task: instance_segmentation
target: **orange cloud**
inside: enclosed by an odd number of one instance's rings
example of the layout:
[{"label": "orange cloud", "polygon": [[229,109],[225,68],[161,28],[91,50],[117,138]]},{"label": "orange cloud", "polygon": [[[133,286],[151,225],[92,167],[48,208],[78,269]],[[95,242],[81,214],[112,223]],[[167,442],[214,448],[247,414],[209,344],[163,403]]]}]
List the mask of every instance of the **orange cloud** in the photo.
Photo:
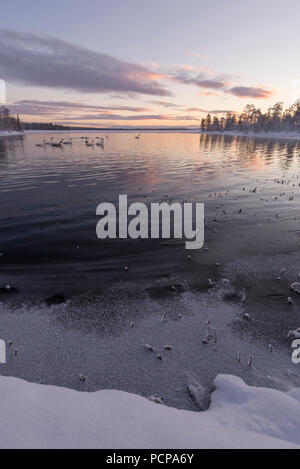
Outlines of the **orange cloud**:
[{"label": "orange cloud", "polygon": [[166,75],[161,73],[149,72],[151,73],[147,74],[147,78],[150,80],[151,80],[155,81],[160,80],[166,77]]},{"label": "orange cloud", "polygon": [[198,69],[196,67],[184,64],[182,64],[178,67],[184,70],[191,71],[198,71]]},{"label": "orange cloud", "polygon": [[203,91],[199,93],[198,92],[196,96],[202,97],[205,96],[213,96],[220,97],[221,95],[220,93],[208,91]]}]

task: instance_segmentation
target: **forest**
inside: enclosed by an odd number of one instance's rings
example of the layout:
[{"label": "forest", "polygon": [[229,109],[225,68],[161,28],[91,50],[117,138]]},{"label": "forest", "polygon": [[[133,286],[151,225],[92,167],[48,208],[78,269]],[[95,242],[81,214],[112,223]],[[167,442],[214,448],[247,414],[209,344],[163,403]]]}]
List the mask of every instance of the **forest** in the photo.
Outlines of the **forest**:
[{"label": "forest", "polygon": [[19,116],[16,117],[12,117],[8,108],[4,106],[0,106],[0,131],[21,131],[22,129],[22,124],[21,124]]},{"label": "forest", "polygon": [[15,117],[10,115],[9,109],[5,106],[0,106],[0,131],[13,131],[34,130],[55,130],[53,131],[62,130],[69,130],[70,128],[62,125],[50,123],[28,122],[21,122],[19,115]]},{"label": "forest", "polygon": [[229,131],[252,132],[256,133],[263,132],[279,132],[283,131],[290,132],[300,132],[300,101],[298,101],[287,109],[284,109],[282,102],[277,103],[264,112],[252,105],[247,105],[241,114],[230,112],[226,113],[226,117],[219,117],[208,114],[207,117],[202,119],[201,124],[201,128],[202,132],[225,132]]}]

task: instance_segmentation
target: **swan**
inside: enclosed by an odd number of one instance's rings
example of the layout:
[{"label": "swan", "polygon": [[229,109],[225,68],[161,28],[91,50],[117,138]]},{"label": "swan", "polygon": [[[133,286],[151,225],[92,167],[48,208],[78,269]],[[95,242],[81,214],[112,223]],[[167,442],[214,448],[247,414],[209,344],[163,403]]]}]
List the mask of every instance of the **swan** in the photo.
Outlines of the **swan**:
[{"label": "swan", "polygon": [[62,147],[63,141],[62,139],[60,142],[53,142],[54,138],[53,140],[53,136],[51,139],[51,146],[53,147],[57,147],[55,148],[60,147]]},{"label": "swan", "polygon": [[61,142],[54,143],[53,142],[52,147],[60,147],[61,149],[63,142],[64,141],[59,141]]},{"label": "swan", "polygon": [[39,147],[44,147],[46,143],[45,142],[47,141],[43,140],[43,143],[39,143],[34,146]]}]

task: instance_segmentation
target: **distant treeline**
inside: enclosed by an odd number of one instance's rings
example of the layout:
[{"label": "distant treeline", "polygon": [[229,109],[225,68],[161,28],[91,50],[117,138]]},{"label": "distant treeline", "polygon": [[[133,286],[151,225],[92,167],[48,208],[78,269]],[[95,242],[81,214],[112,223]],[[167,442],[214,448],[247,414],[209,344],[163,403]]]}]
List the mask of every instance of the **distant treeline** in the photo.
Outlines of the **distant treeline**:
[{"label": "distant treeline", "polygon": [[57,131],[69,131],[71,127],[50,123],[42,123],[35,122],[31,123],[23,123],[22,126],[24,130],[41,130],[46,131],[50,130]]},{"label": "distant treeline", "polygon": [[22,129],[22,125],[20,121],[19,116],[15,117],[10,116],[10,113],[8,108],[4,106],[0,106],[0,131],[6,130],[9,131],[21,131]]},{"label": "distant treeline", "polygon": [[5,106],[0,106],[0,131],[12,131],[35,130],[55,130],[53,131],[61,130],[66,131],[70,130],[70,127],[60,125],[51,123],[40,123],[36,122],[30,123],[21,122],[19,116],[14,117],[10,115],[9,109]]},{"label": "distant treeline", "polygon": [[[242,113],[239,115],[235,113],[228,112],[226,116],[220,118],[216,116],[212,117],[210,113],[201,122],[201,128],[202,132],[225,132],[229,131],[252,132],[278,132],[283,131],[296,132],[300,132],[300,99],[289,108],[284,110],[282,101],[278,103],[264,112],[252,105],[247,105]],[[21,122],[19,116],[11,117],[9,109],[5,106],[0,106],[0,130],[16,131],[31,130],[40,130],[45,131],[49,130],[58,131],[69,131],[73,129],[82,130],[90,130],[85,127],[76,128],[52,123],[43,123],[37,122],[25,123]],[[91,130],[101,130],[92,128]]]},{"label": "distant treeline", "polygon": [[278,132],[283,131],[296,132],[300,132],[300,101],[297,101],[296,103],[286,110],[283,109],[283,103],[279,102],[269,109],[264,113],[253,105],[247,105],[244,110],[240,115],[233,113],[227,113],[226,117],[218,118],[217,116],[213,117],[209,114],[201,122],[201,131],[206,132],[246,131],[253,132]]}]

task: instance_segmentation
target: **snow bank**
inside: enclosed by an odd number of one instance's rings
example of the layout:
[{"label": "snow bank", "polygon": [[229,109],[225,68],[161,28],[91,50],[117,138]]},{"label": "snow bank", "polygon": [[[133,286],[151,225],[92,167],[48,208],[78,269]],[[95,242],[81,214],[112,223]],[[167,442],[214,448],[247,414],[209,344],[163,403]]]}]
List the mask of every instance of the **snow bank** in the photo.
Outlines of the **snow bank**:
[{"label": "snow bank", "polygon": [[216,380],[216,390],[213,395],[211,407],[207,412],[199,413],[179,410],[156,404],[144,398],[117,391],[100,391],[96,393],[81,393],[66,389],[30,384],[14,378],[0,378],[0,419],[1,423],[0,440],[0,448],[103,448],[107,449],[144,448],[152,449],[221,448],[300,448],[300,390],[295,390],[288,394],[268,389],[249,387],[238,377],[221,375]]},{"label": "snow bank", "polygon": [[23,135],[23,132],[13,131],[0,131],[0,137],[16,136]]}]

